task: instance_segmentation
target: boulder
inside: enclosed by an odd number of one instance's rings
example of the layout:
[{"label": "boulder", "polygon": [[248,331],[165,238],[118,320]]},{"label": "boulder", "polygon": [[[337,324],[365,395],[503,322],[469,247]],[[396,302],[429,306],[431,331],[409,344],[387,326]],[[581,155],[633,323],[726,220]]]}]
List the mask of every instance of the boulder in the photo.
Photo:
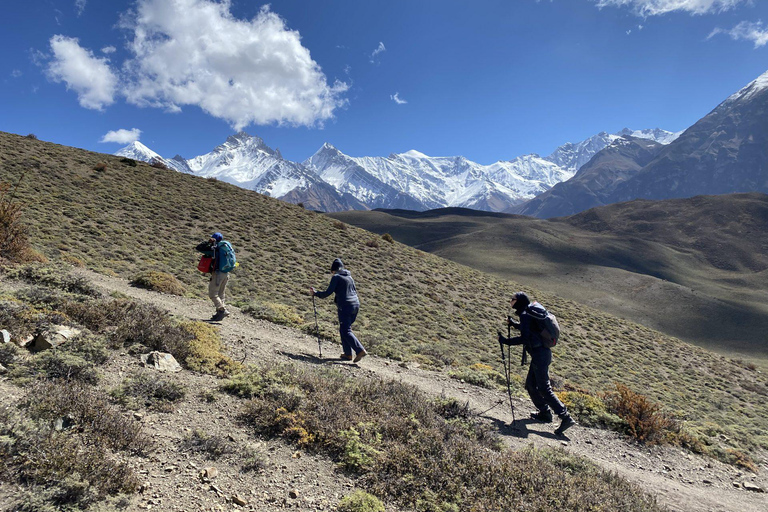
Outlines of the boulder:
[{"label": "boulder", "polygon": [[159,371],[176,372],[183,370],[179,364],[171,354],[154,351],[147,354],[142,354],[140,358],[145,367],[153,368]]},{"label": "boulder", "polygon": [[61,325],[53,325],[43,331],[37,333],[27,347],[31,352],[39,352],[60,346],[70,339],[80,334],[80,330],[75,328]]},{"label": "boulder", "polygon": [[7,372],[8,371],[6,367],[1,364],[0,365],[0,374],[3,374]]},{"label": "boulder", "polygon": [[4,329],[0,331],[0,343],[6,344],[5,343],[10,343],[11,337],[10,332]]},{"label": "boulder", "polygon": [[752,492],[764,493],[766,491],[752,482],[746,481],[742,484],[744,488],[745,489]]}]

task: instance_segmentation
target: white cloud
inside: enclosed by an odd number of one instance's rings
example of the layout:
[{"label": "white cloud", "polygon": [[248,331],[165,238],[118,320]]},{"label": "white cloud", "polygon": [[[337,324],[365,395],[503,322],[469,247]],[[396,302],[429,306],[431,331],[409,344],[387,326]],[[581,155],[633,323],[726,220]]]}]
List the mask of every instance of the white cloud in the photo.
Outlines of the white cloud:
[{"label": "white cloud", "polygon": [[759,48],[768,44],[768,26],[765,26],[761,21],[755,22],[744,21],[729,30],[718,28],[714,29],[708,37],[708,39],[720,34],[727,34],[734,40],[745,40],[754,42],[754,48]]},{"label": "white cloud", "polygon": [[374,63],[377,56],[381,53],[387,50],[383,42],[379,42],[379,43],[378,47],[374,50],[370,56],[370,63]]},{"label": "white cloud", "polygon": [[117,79],[110,68],[108,59],[95,57],[91,51],[80,47],[78,39],[55,34],[49,42],[54,56],[48,65],[47,73],[50,79],[56,82],[64,82],[67,88],[75,91],[78,95],[80,105],[86,108],[100,110],[113,103],[117,85]]},{"label": "white cloud", "polygon": [[103,136],[99,142],[102,143],[110,143],[129,144],[139,140],[141,132],[141,130],[134,128],[130,130],[121,129],[110,131]]},{"label": "white cloud", "polygon": [[399,96],[399,92],[397,92],[393,95],[390,95],[390,97],[395,103],[399,105],[405,104],[408,102],[405,100],[400,98]]},{"label": "white cloud", "polygon": [[75,7],[77,14],[77,16],[81,16],[84,11],[86,6],[87,0],[75,0]]},{"label": "white cloud", "polygon": [[111,54],[115,52],[116,51],[116,47],[112,46],[107,46],[101,49],[101,51],[102,53],[107,54]]},{"label": "white cloud", "polygon": [[18,69],[14,69],[13,71],[12,69],[11,75],[13,78],[17,78],[21,77],[23,73],[19,70]]},{"label": "white cloud", "polygon": [[334,110],[347,103],[341,96],[348,88],[347,84],[337,81],[331,85],[317,63],[311,58],[309,50],[302,46],[299,33],[286,27],[284,20],[264,6],[252,20],[237,20],[230,12],[231,1],[189,0],[138,0],[135,10],[122,18],[121,25],[134,33],[128,48],[135,56],[124,64],[127,85],[124,92],[128,102],[141,106],[159,107],[175,113],[188,105],[198,106],[211,115],[225,120],[238,130],[252,123],[265,124],[273,123],[311,126],[333,117]]},{"label": "white cloud", "polygon": [[623,7],[630,7],[635,14],[642,16],[647,16],[660,15],[672,12],[687,12],[693,14],[702,14],[727,11],[736,7],[741,4],[748,4],[753,0],[591,0],[597,3],[598,8],[610,6]]}]

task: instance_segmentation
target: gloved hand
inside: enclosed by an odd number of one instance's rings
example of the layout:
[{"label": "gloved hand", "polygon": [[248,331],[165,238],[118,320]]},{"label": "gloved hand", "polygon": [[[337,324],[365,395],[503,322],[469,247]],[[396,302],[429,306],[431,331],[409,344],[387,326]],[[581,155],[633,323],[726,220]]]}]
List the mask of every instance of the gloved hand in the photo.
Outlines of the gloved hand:
[{"label": "gloved hand", "polygon": [[514,328],[519,330],[520,324],[521,323],[515,320],[510,316],[507,317],[508,323],[508,325],[514,327]]},{"label": "gloved hand", "polygon": [[507,338],[503,336],[504,335],[500,332],[497,332],[498,337],[498,341],[501,346],[507,342]]}]

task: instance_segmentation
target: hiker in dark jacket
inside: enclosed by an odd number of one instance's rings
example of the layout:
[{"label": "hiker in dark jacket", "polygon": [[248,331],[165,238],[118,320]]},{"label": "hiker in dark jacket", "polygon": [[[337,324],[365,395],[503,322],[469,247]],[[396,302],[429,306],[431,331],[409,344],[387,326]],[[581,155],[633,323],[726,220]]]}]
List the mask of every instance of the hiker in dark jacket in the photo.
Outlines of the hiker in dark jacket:
[{"label": "hiker in dark jacket", "polygon": [[213,302],[216,309],[215,314],[211,317],[210,321],[220,321],[230,314],[225,305],[225,290],[229,277],[229,273],[221,270],[220,266],[223,259],[221,256],[223,236],[218,232],[214,232],[208,240],[197,245],[196,250],[213,259],[209,284],[209,297]]},{"label": "hiker in dark jacket", "polygon": [[526,380],[525,387],[534,405],[539,410],[531,415],[532,419],[549,424],[553,421],[552,411],[561,418],[561,423],[555,433],[561,435],[570,427],[576,424],[564,405],[557,397],[551,387],[548,370],[552,360],[552,352],[544,343],[540,334],[542,329],[531,315],[530,310],[542,310],[533,312],[546,314],[546,310],[537,302],[531,303],[529,297],[523,292],[516,292],[511,301],[511,306],[519,318],[519,323],[508,316],[508,324],[521,332],[519,336],[508,338],[499,333],[498,338],[500,344],[513,345],[522,345],[531,357],[531,361]]},{"label": "hiker in dark jacket", "polygon": [[355,284],[350,272],[345,268],[341,260],[337,258],[333,262],[331,268],[332,277],[327,290],[320,292],[311,287],[310,290],[312,295],[321,298],[328,297],[331,293],[335,293],[335,301],[337,308],[343,352],[340,358],[344,360],[360,361],[367,353],[350,328],[355,320],[358,313],[360,304],[356,290]]}]

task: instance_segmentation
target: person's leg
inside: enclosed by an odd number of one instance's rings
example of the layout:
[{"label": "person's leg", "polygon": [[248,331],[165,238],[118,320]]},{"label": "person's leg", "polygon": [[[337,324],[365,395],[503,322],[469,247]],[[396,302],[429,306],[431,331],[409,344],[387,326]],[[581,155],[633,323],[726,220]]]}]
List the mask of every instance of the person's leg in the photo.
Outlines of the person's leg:
[{"label": "person's leg", "polygon": [[351,359],[353,356],[353,350],[349,342],[349,333],[351,333],[352,316],[344,309],[338,309],[339,329],[342,347],[344,356]]},{"label": "person's leg", "polygon": [[[551,351],[548,350],[533,354],[530,369],[530,371],[533,375],[536,390],[539,396],[539,402],[548,405],[556,415],[561,416],[567,413],[565,405],[559,400],[552,390],[548,372],[549,365],[551,362]],[[533,395],[537,393],[528,392]]]},{"label": "person's leg", "polygon": [[534,419],[545,422],[552,422],[552,414],[547,404],[539,392],[536,379],[537,369],[533,361],[530,364],[525,384],[525,388],[527,391],[531,400],[539,412],[531,415]]},{"label": "person's leg", "polygon": [[226,311],[225,300],[225,291],[227,283],[228,283],[229,275],[228,273],[219,273],[220,279],[218,286],[217,295],[219,302],[220,306],[217,306],[217,310],[218,309]]},{"label": "person's leg", "polygon": [[[351,353],[358,354],[365,352],[365,349],[352,331],[351,327],[354,322],[359,311],[359,306],[346,306],[340,310],[340,332],[342,339],[342,345],[345,346],[345,354]],[[344,322],[342,322],[342,317],[344,317]],[[348,348],[350,352],[346,352]]]}]

